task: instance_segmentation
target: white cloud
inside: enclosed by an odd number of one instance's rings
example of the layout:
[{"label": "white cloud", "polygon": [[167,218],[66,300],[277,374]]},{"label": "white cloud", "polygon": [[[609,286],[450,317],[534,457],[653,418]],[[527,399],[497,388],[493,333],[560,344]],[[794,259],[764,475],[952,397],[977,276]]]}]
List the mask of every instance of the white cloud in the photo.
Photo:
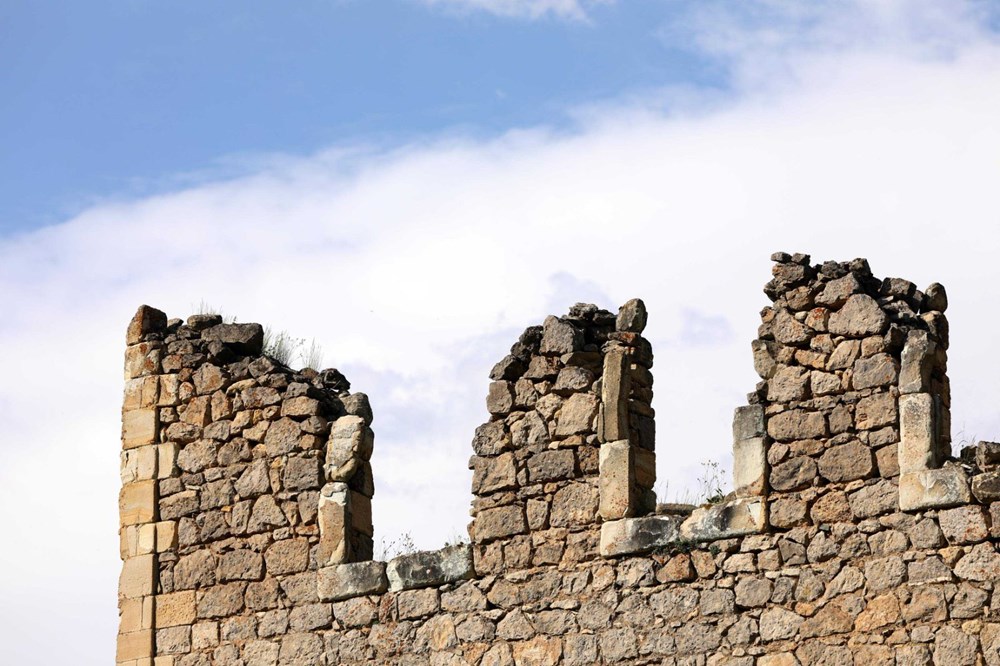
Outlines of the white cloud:
[{"label": "white cloud", "polygon": [[[656,359],[659,473],[678,492],[691,485],[705,457],[727,459],[731,411],[755,384],[749,349],[773,250],[812,252],[816,260],[868,256],[876,273],[945,283],[950,290],[955,431],[984,438],[999,436],[999,357],[991,352],[999,317],[991,285],[1000,280],[995,185],[1000,174],[1000,47],[961,11],[935,38],[949,46],[926,53],[907,43],[796,50],[795,59],[770,66],[769,96],[746,83],[739,96],[710,110],[668,115],[649,105],[599,109],[572,135],[532,129],[483,140],[446,137],[389,151],[339,149],[301,160],[279,159],[253,177],[195,186],[163,196],[96,207],[59,226],[0,241],[0,287],[5,307],[0,326],[0,481],[5,548],[0,549],[0,619],[12,663],[107,663],[115,634],[118,420],[124,326],[143,301],[184,317],[203,299],[241,317],[286,328],[297,337],[317,337],[330,361],[372,398],[377,436],[375,520],[379,535],[411,531],[420,546],[436,546],[467,522],[469,440],[485,413],[486,374],[524,327],[581,299],[597,298],[609,309],[636,295],[647,300]],[[64,640],[47,640],[53,626]]]}]

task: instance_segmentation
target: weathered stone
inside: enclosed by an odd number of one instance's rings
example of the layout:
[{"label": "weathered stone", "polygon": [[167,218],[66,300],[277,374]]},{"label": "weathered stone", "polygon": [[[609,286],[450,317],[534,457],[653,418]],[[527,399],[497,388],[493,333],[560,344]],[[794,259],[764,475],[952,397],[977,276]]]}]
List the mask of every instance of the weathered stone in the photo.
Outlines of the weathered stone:
[{"label": "weathered stone", "polygon": [[122,447],[128,449],[153,444],[158,441],[158,410],[150,408],[151,409],[140,409],[124,412],[122,418]]},{"label": "weathered stone", "polygon": [[601,403],[603,412],[600,435],[603,442],[619,441],[629,438],[629,419],[628,406],[629,382],[628,364],[624,349],[616,345],[610,349],[604,358],[601,388]]},{"label": "weathered stone", "polygon": [[320,568],[317,579],[317,592],[321,601],[337,601],[363,595],[380,594],[388,590],[388,581],[386,575],[386,565],[382,562],[367,561],[363,562],[348,563]]},{"label": "weathered stone", "polygon": [[899,508],[905,511],[911,511],[929,508],[943,508],[969,503],[971,499],[967,478],[960,467],[947,467],[943,468],[902,473],[899,480]]},{"label": "weathered stone", "polygon": [[894,385],[897,381],[899,369],[897,361],[889,355],[882,353],[870,357],[860,358],[854,363],[852,385],[857,390]]},{"label": "weathered stone", "polygon": [[843,335],[855,337],[879,334],[883,332],[888,322],[888,317],[881,309],[876,301],[866,294],[854,294],[849,297],[841,308],[830,316],[828,327],[830,332],[836,335]]},{"label": "weathered stone", "polygon": [[979,506],[963,506],[938,512],[938,519],[942,532],[949,543],[962,545],[981,542],[988,538],[989,532],[984,509]]},{"label": "weathered stone", "polygon": [[792,638],[796,635],[800,627],[804,621],[803,617],[791,611],[778,607],[765,609],[761,614],[759,624],[760,637],[762,641],[773,641]]},{"label": "weathered stone", "polygon": [[948,299],[944,286],[936,282],[928,286],[924,293],[925,297],[924,308],[925,311],[931,311],[946,312],[948,305]]},{"label": "weathered stone", "polygon": [[827,436],[827,424],[823,414],[819,412],[812,412],[800,409],[794,409],[771,416],[768,420],[767,426],[768,434],[773,438],[780,441],[802,440]]},{"label": "weathered stone", "polygon": [[150,479],[126,484],[121,488],[119,496],[119,512],[121,526],[135,525],[154,522],[157,518],[157,484],[155,480]]},{"label": "weathered stone", "polygon": [[779,491],[787,491],[799,489],[811,486],[817,475],[817,464],[811,457],[799,456],[772,467],[770,474],[770,486]]},{"label": "weathered stone", "polygon": [[400,556],[390,561],[386,567],[386,573],[389,583],[389,590],[396,591],[425,587],[438,586],[467,579],[473,577],[472,550],[468,544],[461,544],[434,551],[419,552]]},{"label": "weathered stone", "polygon": [[493,381],[489,386],[489,390],[487,398],[487,409],[491,414],[501,416],[508,414],[513,409],[515,396],[514,386],[512,382],[506,381]]},{"label": "weathered stone", "polygon": [[601,445],[599,460],[599,473],[600,515],[605,520],[614,520],[635,515],[637,504],[632,448],[627,440],[623,441],[608,442]]},{"label": "weathered stone", "polygon": [[767,400],[774,402],[785,402],[801,400],[807,398],[809,383],[809,372],[804,368],[797,366],[787,366],[781,365],[768,382],[768,389]]},{"label": "weathered stone", "polygon": [[955,575],[964,580],[981,581],[1000,581],[1000,553],[997,553],[995,545],[991,543],[981,543],[976,545],[955,564],[954,569]]},{"label": "weathered stone", "polygon": [[209,341],[217,341],[226,345],[238,353],[244,355],[258,355],[262,352],[264,333],[263,328],[258,324],[248,323],[246,324],[220,324],[204,330],[201,334],[202,340]]},{"label": "weathered stone", "polygon": [[485,542],[499,538],[523,533],[528,529],[523,508],[515,505],[508,505],[480,511],[475,518],[472,530],[473,537],[476,542]]},{"label": "weathered stone", "polygon": [[582,332],[568,322],[553,316],[549,316],[544,321],[540,348],[541,354],[563,354],[572,352],[581,348],[583,344],[583,337]]},{"label": "weathered stone", "polygon": [[874,471],[874,459],[870,448],[858,442],[851,442],[846,444],[832,447],[826,450],[819,460],[819,472],[826,479],[835,482],[842,482],[866,478]]},{"label": "weathered stone", "polygon": [[897,408],[895,398],[889,393],[878,393],[860,400],[855,409],[855,427],[859,430],[871,430],[895,423],[897,418]]},{"label": "weathered stone", "polygon": [[985,503],[991,503],[1000,500],[1000,472],[988,472],[986,473],[977,475],[972,478],[972,492],[978,501]]},{"label": "weathered stone", "polygon": [[733,441],[733,475],[735,490],[738,496],[743,497],[765,495],[767,482],[767,464],[765,442],[765,437],[755,437]]},{"label": "weathered stone", "polygon": [[601,555],[608,557],[644,552],[668,545],[678,539],[681,519],[677,516],[650,516],[638,518],[629,518],[604,522],[601,527],[600,550]]},{"label": "weathered stone", "polygon": [[856,518],[869,518],[896,510],[899,505],[899,493],[895,484],[883,479],[875,483],[867,485],[856,491],[849,494],[848,499],[852,512]]},{"label": "weathered stone", "polygon": [[155,620],[157,628],[162,628],[192,624],[196,618],[196,599],[194,591],[185,591],[168,594],[157,595],[156,602]]},{"label": "weathered stone", "polygon": [[599,501],[597,488],[585,482],[572,482],[557,491],[553,499],[550,517],[550,522],[553,527],[569,527],[582,525],[594,522],[597,517]]},{"label": "weathered stone", "polygon": [[167,325],[167,318],[165,313],[155,308],[145,305],[141,305],[128,325],[126,336],[126,344],[131,345],[142,342],[144,337],[149,334],[163,331]]},{"label": "weathered stone", "polygon": [[530,482],[535,483],[548,481],[569,479],[573,477],[575,468],[575,457],[572,450],[567,449],[541,451],[528,458],[528,477]]},{"label": "weathered stone", "polygon": [[590,431],[598,409],[599,402],[597,397],[588,393],[578,393],[569,397],[560,409],[555,433],[558,438]]},{"label": "weathered stone", "polygon": [[631,299],[619,308],[619,310],[616,321],[616,330],[637,333],[642,333],[646,325],[648,316],[644,302],[640,299]]},{"label": "weathered stone", "polygon": [[473,470],[472,492],[478,495],[487,494],[493,492],[517,487],[516,474],[516,468],[514,462],[513,454],[509,452],[494,458],[478,457],[472,458]]},{"label": "weathered stone", "polygon": [[763,531],[766,526],[765,504],[762,500],[754,498],[741,498],[696,509],[680,526],[681,537],[691,541],[707,541],[734,537]]}]

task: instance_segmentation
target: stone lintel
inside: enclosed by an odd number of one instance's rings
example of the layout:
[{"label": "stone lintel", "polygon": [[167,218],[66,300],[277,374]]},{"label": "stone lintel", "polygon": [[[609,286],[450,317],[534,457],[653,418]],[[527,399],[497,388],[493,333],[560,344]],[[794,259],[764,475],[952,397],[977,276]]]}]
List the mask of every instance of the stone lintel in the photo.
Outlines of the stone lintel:
[{"label": "stone lintel", "polygon": [[605,522],[601,525],[600,554],[605,557],[611,557],[647,551],[666,546],[678,541],[681,517],[672,515],[657,515],[635,518],[628,518]]},{"label": "stone lintel", "polygon": [[385,567],[390,591],[396,591],[442,585],[448,583],[469,579],[474,576],[472,549],[470,544],[461,544],[434,551],[419,552],[400,556],[390,561]]},{"label": "stone lintel", "polygon": [[378,561],[365,561],[320,568],[318,572],[317,583],[317,593],[321,601],[337,601],[364,595],[384,593],[388,588],[388,581],[386,575],[386,564]]},{"label": "stone lintel", "polygon": [[932,469],[902,473],[899,482],[899,506],[902,511],[912,511],[924,509],[952,507],[970,503],[972,499],[968,479],[964,471],[959,466],[950,466],[937,469]]},{"label": "stone lintel", "polygon": [[697,508],[681,525],[680,535],[683,540],[702,542],[734,537],[763,532],[766,528],[766,507],[762,498],[739,498],[716,504]]}]

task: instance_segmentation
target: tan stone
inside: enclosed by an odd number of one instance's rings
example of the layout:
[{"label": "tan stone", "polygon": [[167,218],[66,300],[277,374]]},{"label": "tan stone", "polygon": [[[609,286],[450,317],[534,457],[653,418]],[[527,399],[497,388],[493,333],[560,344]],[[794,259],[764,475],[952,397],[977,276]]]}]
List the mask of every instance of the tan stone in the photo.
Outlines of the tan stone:
[{"label": "tan stone", "polygon": [[158,414],[156,409],[137,409],[123,413],[122,440],[123,448],[128,449],[157,443],[158,434]]},{"label": "tan stone", "polygon": [[127,599],[136,599],[154,594],[156,589],[156,576],[155,555],[147,554],[129,558],[124,561],[119,581],[119,594]]},{"label": "tan stone", "polygon": [[476,515],[472,532],[474,540],[478,542],[488,541],[498,538],[522,533],[527,530],[527,526],[523,508],[515,505],[497,507],[481,511]]},{"label": "tan stone", "polygon": [[513,644],[514,663],[518,666],[554,666],[560,662],[562,654],[562,641],[557,637],[549,637],[540,635],[530,640],[517,642]]},{"label": "tan stone", "polygon": [[606,520],[614,520],[635,515],[636,499],[632,449],[628,440],[603,443],[600,448],[599,463],[600,472],[599,483],[600,504],[599,508],[601,517]]},{"label": "tan stone", "polygon": [[836,335],[843,335],[857,337],[881,333],[888,321],[888,317],[873,298],[865,294],[852,294],[838,311],[831,314],[828,326],[830,332]]},{"label": "tan stone", "polygon": [[157,475],[157,461],[156,446],[148,445],[123,450],[120,457],[121,463],[121,480],[123,484],[128,484],[136,481],[154,479]]},{"label": "tan stone", "polygon": [[517,487],[516,478],[516,469],[512,452],[508,452],[496,457],[485,457],[477,456],[472,459],[473,472],[472,491],[475,494],[486,494],[501,490]]},{"label": "tan stone", "polygon": [[929,508],[944,508],[969,503],[971,498],[968,481],[961,467],[952,466],[939,469],[924,470],[901,474],[899,481],[899,508],[905,511],[910,511]]},{"label": "tan stone", "polygon": [[591,430],[593,422],[598,410],[598,398],[591,393],[577,393],[569,397],[563,404],[560,410],[555,433],[558,438],[585,432]]},{"label": "tan stone", "polygon": [[985,510],[981,506],[970,505],[940,511],[938,515],[939,524],[944,535],[950,544],[969,544],[981,542],[988,538],[989,532],[987,525]]},{"label": "tan stone", "polygon": [[156,541],[155,550],[159,553],[166,552],[176,548],[177,542],[177,523],[174,521],[161,521],[156,524]]},{"label": "tan stone", "polygon": [[120,601],[119,624],[119,633],[129,633],[153,628],[153,619],[154,597],[149,596],[131,599],[125,598]]},{"label": "tan stone", "polygon": [[930,469],[935,466],[935,431],[933,415],[933,398],[928,392],[900,395],[899,403],[901,438],[898,459],[901,474]]},{"label": "tan stone", "polygon": [[156,504],[157,498],[157,486],[155,480],[146,480],[127,484],[121,488],[119,498],[120,524],[124,526],[152,522],[156,519],[157,508]]},{"label": "tan stone", "polygon": [[157,404],[159,389],[158,376],[147,376],[126,380],[123,402],[123,412],[153,407]]},{"label": "tan stone", "polygon": [[162,628],[192,624],[196,617],[196,598],[194,590],[157,595],[156,600],[155,622],[157,628]]},{"label": "tan stone", "polygon": [[602,427],[600,434],[602,443],[625,440],[629,437],[629,421],[627,400],[629,389],[629,374],[627,370],[628,364],[624,349],[616,346],[609,350],[604,359],[601,400],[603,413]]},{"label": "tan stone", "polygon": [[154,633],[152,629],[148,629],[127,633],[119,634],[117,640],[116,660],[118,663],[147,658],[152,658],[154,653]]},{"label": "tan stone", "polygon": [[169,478],[174,475],[175,471],[178,452],[178,445],[174,442],[168,442],[157,445],[156,449],[157,457],[157,474],[156,478],[161,479]]},{"label": "tan stone", "polygon": [[757,496],[765,494],[767,482],[767,466],[765,442],[764,437],[753,437],[734,441],[733,448],[733,470],[734,484],[737,495],[741,497]]}]

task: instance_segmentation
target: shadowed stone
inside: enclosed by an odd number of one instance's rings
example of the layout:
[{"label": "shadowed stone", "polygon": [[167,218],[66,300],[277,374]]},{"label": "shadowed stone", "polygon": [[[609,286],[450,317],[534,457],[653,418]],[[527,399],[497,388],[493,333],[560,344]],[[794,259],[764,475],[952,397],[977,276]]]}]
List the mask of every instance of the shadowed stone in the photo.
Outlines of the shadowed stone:
[{"label": "shadowed stone", "polygon": [[472,559],[472,549],[468,543],[447,547],[435,551],[419,552],[401,556],[393,559],[386,565],[386,573],[391,591],[396,591],[426,587],[430,587],[472,578],[474,574]]}]

